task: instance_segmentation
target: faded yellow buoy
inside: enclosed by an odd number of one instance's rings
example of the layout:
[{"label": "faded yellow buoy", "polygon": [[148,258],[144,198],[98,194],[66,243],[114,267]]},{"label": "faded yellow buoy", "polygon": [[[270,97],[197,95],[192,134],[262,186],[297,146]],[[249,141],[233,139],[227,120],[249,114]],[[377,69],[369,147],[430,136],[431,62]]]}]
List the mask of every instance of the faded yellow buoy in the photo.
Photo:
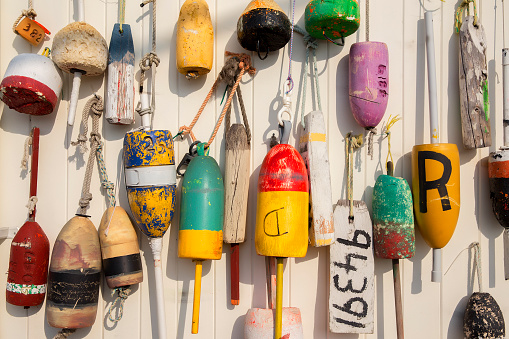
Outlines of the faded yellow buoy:
[{"label": "faded yellow buoy", "polygon": [[213,62],[213,55],[214,33],[208,5],[205,0],[186,0],[181,8],[177,25],[177,39],[176,52],[177,68],[179,72],[185,75],[187,79],[194,79],[210,72]]}]

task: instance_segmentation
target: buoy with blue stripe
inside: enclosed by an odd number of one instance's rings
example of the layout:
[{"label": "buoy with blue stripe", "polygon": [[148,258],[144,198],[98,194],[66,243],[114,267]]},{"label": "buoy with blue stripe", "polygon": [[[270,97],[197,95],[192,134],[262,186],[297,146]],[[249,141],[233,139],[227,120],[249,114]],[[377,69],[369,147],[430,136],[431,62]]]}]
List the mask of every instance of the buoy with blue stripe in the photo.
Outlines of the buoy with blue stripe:
[{"label": "buoy with blue stripe", "polygon": [[208,150],[205,143],[198,143],[196,146],[197,156],[193,157],[188,166],[183,178],[182,185],[179,238],[178,245],[178,257],[183,258],[189,258],[196,261],[195,280],[192,325],[192,334],[198,333],[202,267],[202,260],[220,260],[222,253],[224,209],[224,185],[220,169],[214,158],[208,156]]}]

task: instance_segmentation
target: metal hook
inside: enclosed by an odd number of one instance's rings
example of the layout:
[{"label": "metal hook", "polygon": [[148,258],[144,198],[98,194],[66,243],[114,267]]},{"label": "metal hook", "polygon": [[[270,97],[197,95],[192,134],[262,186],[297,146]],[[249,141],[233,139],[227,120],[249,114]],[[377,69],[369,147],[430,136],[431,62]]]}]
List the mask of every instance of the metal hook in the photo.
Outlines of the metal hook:
[{"label": "metal hook", "polygon": [[264,57],[261,56],[260,51],[260,41],[258,38],[257,42],[257,46],[256,50],[258,55],[261,60],[265,60],[268,56],[269,52],[269,49],[267,45],[266,52],[266,53]]},{"label": "metal hook", "polygon": [[191,144],[189,148],[189,152],[185,154],[183,158],[178,166],[176,171],[178,175],[183,176],[185,175],[185,172],[181,174],[181,169],[184,165],[187,169],[187,167],[193,158],[197,156],[197,151],[195,146],[202,142],[200,141],[196,141]]},{"label": "metal hook", "polygon": [[289,139],[291,131],[292,125],[291,121],[285,120],[283,120],[283,125],[279,125],[278,127],[280,140],[280,144],[288,144]]},{"label": "metal hook", "polygon": [[344,37],[342,34],[340,38],[341,39],[341,43],[339,43],[332,39],[326,35],[325,30],[321,31],[323,32],[323,37],[324,35],[325,39],[334,44],[338,46],[344,46]]},{"label": "metal hook", "polygon": [[287,113],[289,117],[289,119],[287,120],[291,121],[293,117],[292,118],[291,105],[291,97],[292,89],[290,85],[291,85],[291,80],[287,80],[284,86],[285,88],[283,96],[283,106],[278,113],[278,122],[280,126],[284,126],[282,114]]}]

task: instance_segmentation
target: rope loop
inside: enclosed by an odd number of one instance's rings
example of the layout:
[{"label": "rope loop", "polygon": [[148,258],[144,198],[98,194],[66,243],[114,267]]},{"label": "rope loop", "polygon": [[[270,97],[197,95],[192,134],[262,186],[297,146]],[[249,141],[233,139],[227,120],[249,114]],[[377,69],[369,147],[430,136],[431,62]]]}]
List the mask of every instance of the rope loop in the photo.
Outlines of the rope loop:
[{"label": "rope loop", "polygon": [[474,15],[473,13],[474,19],[473,25],[476,27],[478,26],[478,22],[477,5],[476,0],[463,0],[461,4],[458,7],[455,14],[455,25],[456,33],[459,33],[460,30],[463,22],[463,18],[465,11],[467,11],[467,15],[470,15],[470,3],[473,3]]},{"label": "rope loop", "polygon": [[[124,287],[115,288],[112,292],[112,296],[117,292],[118,292],[118,296],[117,297],[112,303],[108,311],[108,316],[109,320],[115,323],[116,323],[122,319],[123,315],[123,310],[124,304],[126,300],[131,292],[130,286],[122,286]],[[114,307],[117,303],[118,301],[118,313],[117,317],[113,317],[113,311]]]},{"label": "rope loop", "polygon": [[371,157],[371,160],[373,160],[373,140],[374,136],[377,134],[377,129],[374,127],[368,129],[368,146],[367,155]]},{"label": "rope loop", "polygon": [[22,19],[23,17],[27,17],[33,20],[34,20],[37,15],[36,11],[34,10],[30,0],[30,8],[27,10],[22,10],[22,12],[15,21],[13,25],[13,31],[15,34],[19,34],[16,30],[17,27],[19,23]]}]

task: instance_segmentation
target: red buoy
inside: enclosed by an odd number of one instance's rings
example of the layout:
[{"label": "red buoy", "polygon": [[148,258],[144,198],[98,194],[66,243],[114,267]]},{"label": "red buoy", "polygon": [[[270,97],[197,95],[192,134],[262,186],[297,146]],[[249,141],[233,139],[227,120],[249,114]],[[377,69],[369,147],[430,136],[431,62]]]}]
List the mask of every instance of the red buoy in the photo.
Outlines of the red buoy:
[{"label": "red buoy", "polygon": [[[11,304],[24,307],[37,306],[43,302],[45,296],[49,257],[49,242],[47,236],[37,222],[35,222],[35,206],[29,215],[29,219],[18,231],[11,244],[9,266],[6,290],[6,301]],[[32,157],[30,191],[30,197],[35,197],[37,193],[37,179],[39,147],[39,128],[34,127],[32,131]]]}]

